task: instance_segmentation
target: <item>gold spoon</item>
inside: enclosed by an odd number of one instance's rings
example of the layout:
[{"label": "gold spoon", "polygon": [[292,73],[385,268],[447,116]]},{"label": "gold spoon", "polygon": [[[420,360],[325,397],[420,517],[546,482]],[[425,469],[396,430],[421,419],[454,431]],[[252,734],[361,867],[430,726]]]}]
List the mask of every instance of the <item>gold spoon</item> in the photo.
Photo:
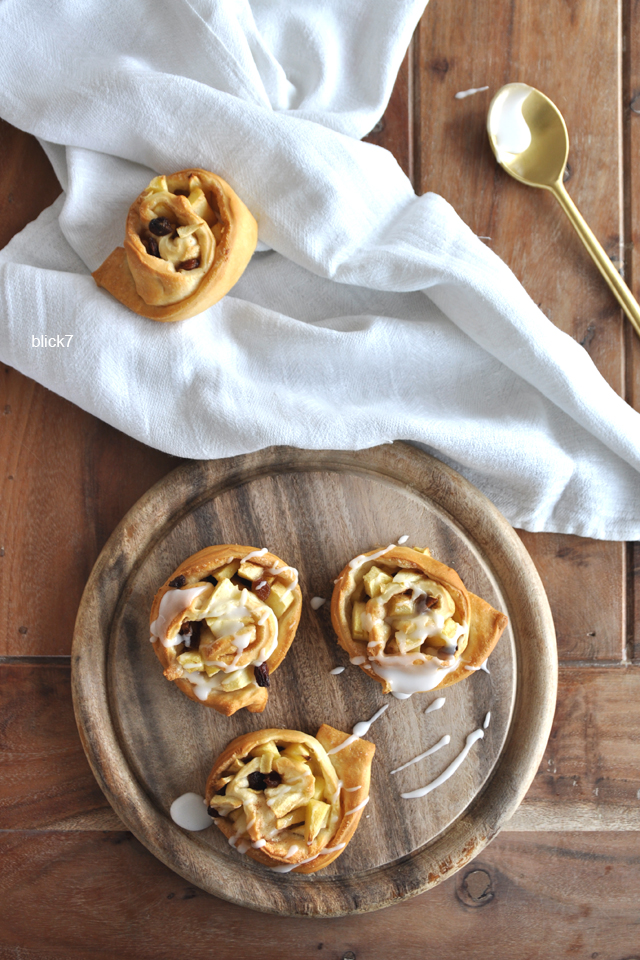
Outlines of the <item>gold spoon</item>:
[{"label": "gold spoon", "polygon": [[553,102],[538,90],[523,83],[511,83],[501,88],[492,99],[488,112],[487,127],[490,143],[499,164],[514,178],[528,185],[550,190],[559,202],[595,263],[631,322],[636,332],[640,337],[640,306],[574,204],[564,187],[563,177],[569,150],[569,139],[564,119]]}]

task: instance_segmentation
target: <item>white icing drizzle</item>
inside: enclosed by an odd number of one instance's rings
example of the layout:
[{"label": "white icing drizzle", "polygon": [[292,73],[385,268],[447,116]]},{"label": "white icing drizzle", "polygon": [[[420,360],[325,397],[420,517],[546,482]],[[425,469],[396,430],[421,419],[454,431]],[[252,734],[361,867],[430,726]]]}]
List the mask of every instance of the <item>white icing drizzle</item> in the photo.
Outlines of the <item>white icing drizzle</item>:
[{"label": "white icing drizzle", "polygon": [[397,541],[399,545],[406,543],[409,538],[409,535],[404,535],[400,537],[399,536],[398,541]]},{"label": "white icing drizzle", "polygon": [[446,697],[439,697],[430,704],[424,711],[425,714],[428,714],[434,711],[438,710],[442,708],[446,701]]},{"label": "white icing drizzle", "polygon": [[[425,692],[433,689],[440,684],[444,677],[455,670],[460,662],[456,659],[444,662],[435,657],[428,659],[422,654],[409,653],[405,655],[383,656],[371,661],[373,671],[397,689],[391,691],[395,694],[399,693],[404,695],[398,699],[405,699],[417,692]],[[422,660],[420,664],[414,664],[415,660]]]},{"label": "white icing drizzle", "polygon": [[313,610],[317,610],[326,603],[326,599],[321,597],[315,596],[310,601],[310,605]]},{"label": "white icing drizzle", "polygon": [[463,99],[474,94],[488,90],[490,86],[481,86],[483,87],[473,88],[458,92],[454,95],[455,99]]},{"label": "white icing drizzle", "polygon": [[355,656],[357,657],[350,658],[350,663],[354,665],[360,665],[365,663],[366,659],[366,657],[362,656]]},{"label": "white icing drizzle", "polygon": [[256,849],[260,849],[266,845],[267,841],[266,839],[262,838],[252,843],[252,847]]},{"label": "white icing drizzle", "polygon": [[385,704],[367,721],[361,721],[355,724],[351,735],[342,743],[330,750],[327,755],[329,756],[340,751],[366,734],[373,723],[377,719],[388,709],[389,704]]},{"label": "white icing drizzle", "polygon": [[483,663],[477,666],[465,665],[464,669],[468,671],[472,671],[483,670],[488,674],[490,673],[487,664],[487,659]]},{"label": "white icing drizzle", "polygon": [[299,850],[299,846],[294,844],[290,847],[285,856],[285,859],[289,859],[296,854]]},{"label": "white icing drizzle", "polygon": [[416,790],[406,793],[402,793],[401,798],[408,799],[423,797],[449,779],[462,763],[468,754],[471,748],[476,741],[484,737],[484,730],[479,728],[474,731],[467,736],[465,746],[460,753],[445,770],[440,776],[425,786]]},{"label": "white icing drizzle", "polygon": [[348,811],[346,811],[345,816],[348,816],[354,814],[365,807],[368,803],[371,797],[367,796],[362,802],[352,809]]},{"label": "white icing drizzle", "polygon": [[296,864],[279,866],[269,868],[274,872],[287,873],[293,870],[297,867],[310,862],[325,854],[329,854],[334,853],[342,849],[346,846],[346,843],[342,843],[332,847],[326,847],[317,854],[312,857],[303,860]]},{"label": "white icing drizzle", "polygon": [[395,542],[375,553],[367,555],[360,555],[352,559],[348,564],[349,568],[353,569],[363,563],[363,562],[370,561],[377,559],[396,547]]},{"label": "white icing drizzle", "polygon": [[260,557],[269,552],[267,548],[261,548],[261,549],[253,551],[248,554],[242,558],[241,562],[243,563],[252,558],[256,557]]},{"label": "white icing drizzle", "polygon": [[345,792],[355,792],[361,789],[363,785],[359,785],[354,787],[348,788],[344,788]]},{"label": "white icing drizzle", "polygon": [[182,639],[179,633],[170,641],[165,634],[169,626],[177,616],[191,605],[194,599],[207,589],[208,585],[202,585],[186,589],[172,588],[166,591],[161,600],[157,617],[150,627],[151,632],[166,648],[178,645]]},{"label": "white icing drizzle", "polygon": [[343,666],[339,666],[329,671],[330,675],[338,675],[342,673],[346,668]]},{"label": "white icing drizzle", "polygon": [[447,734],[442,737],[436,744],[424,752],[397,768],[389,772],[393,775],[431,755],[450,743],[451,737]]},{"label": "white icing drizzle", "polygon": [[187,792],[174,800],[170,808],[170,816],[176,824],[184,829],[194,832],[199,831],[211,826],[213,819],[208,815],[206,807],[206,800],[198,794],[191,792]]},{"label": "white icing drizzle", "polygon": [[489,726],[491,719],[491,712],[489,711],[486,715],[483,724],[483,729],[486,730]]}]

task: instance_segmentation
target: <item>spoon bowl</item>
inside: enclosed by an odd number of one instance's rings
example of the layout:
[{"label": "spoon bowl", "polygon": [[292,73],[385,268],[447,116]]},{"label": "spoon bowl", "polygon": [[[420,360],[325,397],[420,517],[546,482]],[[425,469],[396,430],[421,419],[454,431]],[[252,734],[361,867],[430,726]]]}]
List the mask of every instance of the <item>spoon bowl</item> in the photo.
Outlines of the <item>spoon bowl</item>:
[{"label": "spoon bowl", "polygon": [[501,88],[492,99],[487,118],[487,128],[490,144],[499,164],[515,179],[530,186],[550,190],[563,208],[592,258],[625,312],[636,332],[640,337],[640,307],[631,292],[581,215],[564,187],[563,178],[569,151],[569,137],[563,117],[553,102],[541,92],[524,83],[511,83]]},{"label": "spoon bowl", "polygon": [[569,152],[569,137],[563,117],[551,100],[539,91],[524,83],[512,83],[501,88],[492,100],[489,110],[487,125],[491,145],[500,165],[519,181],[531,186],[550,189],[554,183],[562,179]]}]

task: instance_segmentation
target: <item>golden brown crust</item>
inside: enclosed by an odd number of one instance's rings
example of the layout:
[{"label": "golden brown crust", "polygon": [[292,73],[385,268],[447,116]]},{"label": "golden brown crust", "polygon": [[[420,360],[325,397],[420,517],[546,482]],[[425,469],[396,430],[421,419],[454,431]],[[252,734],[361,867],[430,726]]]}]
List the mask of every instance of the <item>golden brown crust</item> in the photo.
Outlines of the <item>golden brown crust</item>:
[{"label": "golden brown crust", "polygon": [[[183,226],[193,225],[204,262],[198,270],[190,271],[176,269],[164,259],[149,255],[144,242],[149,235],[148,224],[151,215],[149,196],[158,178],[131,204],[126,223],[124,248],[117,247],[93,274],[96,283],[133,311],[154,320],[168,322],[189,318],[203,311],[220,300],[239,279],[251,258],[257,243],[257,224],[250,212],[227,183],[215,174],[198,168],[189,168],[165,177],[170,197],[162,201],[160,214]],[[200,216],[185,196],[172,194],[176,190],[187,191],[196,183],[201,186],[208,202],[206,216]]]},{"label": "golden brown crust", "polygon": [[351,630],[351,618],[353,598],[361,588],[363,576],[373,564],[390,573],[399,570],[418,571],[447,590],[455,605],[454,619],[460,623],[466,622],[469,626],[468,639],[461,649],[457,668],[444,676],[434,689],[439,689],[460,681],[474,672],[471,668],[479,668],[493,650],[508,622],[508,618],[485,601],[469,592],[456,572],[430,555],[409,547],[395,546],[379,556],[379,547],[361,556],[373,558],[353,568],[348,564],[344,567],[335,583],[331,604],[332,622],[340,645],[351,658],[365,657],[365,662],[358,665],[367,675],[381,684],[385,693],[391,692],[391,683],[375,673],[367,661],[367,640],[354,640]]},{"label": "golden brown crust", "polygon": [[[259,849],[249,844],[247,835],[243,835],[245,841],[242,850],[246,855],[270,868],[292,867],[293,872],[309,874],[324,868],[339,856],[353,837],[364,809],[363,802],[369,797],[371,763],[375,752],[375,745],[360,738],[329,757],[330,751],[348,739],[349,735],[323,723],[315,738],[300,731],[269,729],[244,734],[231,742],[215,762],[207,780],[205,795],[208,806],[228,773],[239,760],[247,761],[252,750],[270,741],[280,746],[303,744],[315,760],[321,764],[322,773],[328,779],[327,763],[331,768],[332,783],[340,781],[342,785],[337,796],[334,823],[318,841],[304,847],[291,857],[286,856],[287,848],[292,838],[281,842],[276,839]],[[220,817],[214,822],[228,839],[238,838],[235,823],[227,817]],[[260,837],[254,824],[255,814],[252,815],[253,838]],[[323,854],[323,848],[328,848],[331,852]]]},{"label": "golden brown crust", "polygon": [[[231,691],[211,690],[204,701],[196,695],[194,686],[184,674],[177,661],[177,647],[165,646],[157,637],[153,643],[154,650],[164,668],[165,676],[177,685],[179,689],[195,702],[204,704],[229,717],[244,706],[252,713],[264,711],[268,698],[268,689],[252,683],[240,689]],[[154,597],[149,621],[153,625],[157,620],[162,599],[171,588],[168,584],[181,576],[185,577],[184,591],[194,587],[205,587],[202,596],[206,597],[213,592],[213,586],[207,591],[204,578],[236,560],[241,560],[258,549],[254,547],[232,544],[207,547],[183,561],[170,575]],[[302,595],[298,585],[291,590],[292,601],[281,616],[277,616],[277,645],[266,661],[269,676],[275,671],[286,655],[295,636],[302,608]],[[274,554],[268,552],[250,562],[264,568],[279,568],[277,575],[268,574],[268,578],[287,587],[298,580],[296,572],[281,559]],[[174,618],[167,631],[171,635],[175,634],[186,612],[182,609]],[[258,637],[264,642],[265,637],[258,632],[263,628],[257,627]],[[200,601],[196,597],[194,606]]]}]

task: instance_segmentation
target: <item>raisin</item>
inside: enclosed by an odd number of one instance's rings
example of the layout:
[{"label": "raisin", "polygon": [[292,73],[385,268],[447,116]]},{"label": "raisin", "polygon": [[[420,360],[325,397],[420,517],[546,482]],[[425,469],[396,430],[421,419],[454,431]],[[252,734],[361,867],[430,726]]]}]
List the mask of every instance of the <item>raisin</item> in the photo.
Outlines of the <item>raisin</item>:
[{"label": "raisin", "polygon": [[148,226],[150,232],[156,236],[164,236],[173,232],[175,228],[174,224],[166,218],[162,217],[160,218],[156,218],[151,220]]},{"label": "raisin", "polygon": [[254,674],[256,683],[260,687],[269,687],[270,683],[269,670],[266,662],[254,667]]},{"label": "raisin", "polygon": [[178,269],[189,271],[198,268],[200,265],[200,258],[195,257],[184,261],[180,263]]},{"label": "raisin", "polygon": [[282,776],[276,771],[272,771],[265,775],[264,774],[264,779],[265,787],[275,787],[279,785],[282,781]]},{"label": "raisin", "polygon": [[254,771],[248,775],[248,786],[253,790],[260,791],[264,790],[265,786],[265,778],[263,774],[258,771]]},{"label": "raisin", "polygon": [[179,635],[186,635],[190,636],[192,633],[191,621],[184,619],[179,629]]},{"label": "raisin", "polygon": [[149,255],[157,258],[161,258],[157,241],[154,237],[151,237],[146,240],[146,248]]},{"label": "raisin", "polygon": [[439,605],[439,598],[422,595],[416,599],[416,614],[424,614],[426,610],[434,608]]},{"label": "raisin", "polygon": [[264,579],[260,579],[253,582],[252,590],[260,600],[265,601],[269,597],[271,590],[269,583]]},{"label": "raisin", "polygon": [[183,575],[179,575],[169,582],[168,586],[175,588],[180,588],[187,584],[186,577]]}]

